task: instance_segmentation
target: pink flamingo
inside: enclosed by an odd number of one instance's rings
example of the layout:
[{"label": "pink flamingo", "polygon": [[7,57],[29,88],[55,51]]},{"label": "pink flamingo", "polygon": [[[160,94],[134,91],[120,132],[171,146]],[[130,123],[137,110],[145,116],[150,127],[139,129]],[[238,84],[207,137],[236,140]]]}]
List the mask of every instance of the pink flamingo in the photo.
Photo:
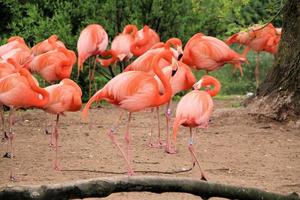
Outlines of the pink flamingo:
[{"label": "pink flamingo", "polygon": [[220,68],[227,63],[231,64],[240,70],[241,75],[243,74],[242,71],[241,63],[246,62],[246,59],[231,49],[222,41],[218,39],[213,37],[207,36],[201,33],[197,33],[192,37],[190,39],[187,43],[184,49],[183,55],[181,61],[190,66],[199,70],[203,69],[207,72],[216,70]]},{"label": "pink flamingo", "polygon": [[76,56],[74,52],[65,48],[61,47],[57,47],[57,49],[53,50],[47,52],[34,57],[34,58],[31,62],[26,65],[26,67],[30,69],[31,71],[36,72],[41,75],[43,79],[44,79],[49,83],[51,83],[55,81],[61,80],[65,78],[69,78],[71,74],[73,65],[75,64],[76,60]]},{"label": "pink flamingo", "polygon": [[96,56],[100,54],[102,52],[106,50],[108,43],[108,36],[106,32],[102,26],[97,24],[92,24],[90,25],[89,25],[81,31],[77,44],[78,56],[78,76],[81,69],[82,71],[83,69],[83,64],[88,57],[92,56]]},{"label": "pink flamingo", "polygon": [[[153,66],[150,65],[153,58],[156,54],[158,54],[166,49],[172,49],[173,54],[174,58],[178,59],[180,54],[182,54],[182,43],[180,39],[176,38],[170,38],[165,44],[161,42],[157,43],[150,49],[147,52],[140,56],[134,61],[124,69],[124,72],[129,71],[142,71],[150,73],[153,75],[155,75],[153,71]],[[162,58],[159,62],[159,68],[163,68],[170,65],[170,63],[163,59]],[[170,47],[174,47],[176,49],[174,49]]]},{"label": "pink flamingo", "polygon": [[[121,33],[114,38],[111,45],[111,50],[113,50],[115,52],[116,56],[119,61],[128,60],[134,55],[131,53],[130,48],[134,41],[135,37],[136,34],[138,30],[136,26],[129,24],[131,25],[126,25],[122,33]],[[100,60],[102,66],[107,66],[113,63],[105,62],[105,60]]]},{"label": "pink flamingo", "polygon": [[161,41],[157,33],[152,29],[149,26],[145,25],[142,29],[138,31],[135,37],[135,41],[134,42],[131,46],[130,50],[135,56],[139,56],[146,52],[148,50],[155,44]]},{"label": "pink flamingo", "polygon": [[[176,143],[177,133],[180,125],[190,128],[189,149],[193,158],[193,166],[196,162],[200,170],[202,179],[207,180],[201,168],[196,156],[193,146],[193,138],[194,136],[192,130],[193,127],[207,128],[208,126],[209,119],[213,110],[213,101],[211,97],[215,96],[220,90],[221,86],[218,80],[210,76],[204,75],[194,86],[195,90],[192,91],[182,97],[177,106],[176,115],[173,126],[173,132],[174,150],[168,152],[171,153],[176,153]],[[200,88],[209,85],[214,85],[214,90],[199,91]]]},{"label": "pink flamingo", "polygon": [[14,49],[20,48],[26,51],[30,51],[30,49],[26,44],[23,38],[22,38],[18,36],[13,36],[9,38],[6,44],[0,46],[0,57],[1,57],[7,53]]},{"label": "pink flamingo", "polygon": [[102,89],[97,92],[90,98],[83,111],[83,118],[87,118],[89,108],[94,101],[99,101],[104,99],[117,106],[124,109],[129,112],[128,122],[125,134],[125,137],[127,153],[126,155],[117,142],[114,135],[116,129],[112,127],[112,128],[108,134],[114,144],[115,144],[122,154],[126,162],[128,169],[128,174],[133,176],[133,171],[130,163],[130,159],[128,154],[129,150],[129,145],[130,141],[129,134],[129,124],[131,117],[131,112],[136,112],[142,110],[146,108],[156,107],[166,103],[170,100],[172,93],[170,82],[166,78],[158,66],[159,59],[165,59],[170,62],[173,58],[173,62],[176,62],[172,56],[172,52],[170,50],[166,50],[155,56],[152,62],[153,69],[156,74],[162,82],[164,89],[165,93],[161,96],[159,92],[159,87],[157,82],[153,76],[145,72],[137,71],[124,72],[118,75],[109,81]]},{"label": "pink flamingo", "polygon": [[69,79],[64,79],[58,84],[52,85],[45,88],[45,89],[49,94],[49,100],[47,104],[43,107],[44,111],[56,115],[56,119],[53,130],[51,136],[51,144],[53,144],[53,136],[55,140],[54,144],[55,148],[55,157],[54,168],[55,170],[59,170],[60,168],[58,164],[57,154],[58,150],[58,136],[59,138],[58,129],[58,125],[59,117],[60,115],[64,115],[65,112],[70,111],[72,112],[79,111],[82,105],[81,96],[82,96],[82,92],[80,87],[73,81]]},{"label": "pink flamingo", "polygon": [[245,58],[247,54],[251,49],[257,52],[256,61],[255,74],[256,84],[258,87],[259,81],[259,52],[264,51],[268,52],[274,55],[277,51],[278,46],[280,39],[281,31],[279,30],[277,31],[275,27],[270,23],[270,24],[262,26],[263,25],[255,25],[251,27],[250,27],[248,31],[242,31],[233,35],[226,40],[225,42],[229,45],[234,43],[238,43],[246,46],[242,54]]},{"label": "pink flamingo", "polygon": [[[37,82],[27,69],[23,68],[17,73],[11,74],[0,79],[0,104],[10,107],[9,118],[9,134],[8,134],[10,145],[10,155],[11,161],[13,157],[13,142],[14,134],[12,130],[13,120],[12,121],[14,110],[18,108],[36,107],[41,108],[46,105],[49,99],[49,93],[44,89],[39,87]],[[14,177],[12,171],[12,161],[11,162],[10,179],[14,181]]]},{"label": "pink flamingo", "polygon": [[63,42],[59,41],[57,35],[51,35],[49,38],[41,42],[40,42],[31,48],[32,53],[36,56],[47,52],[56,49],[57,47],[61,47],[66,48]]}]

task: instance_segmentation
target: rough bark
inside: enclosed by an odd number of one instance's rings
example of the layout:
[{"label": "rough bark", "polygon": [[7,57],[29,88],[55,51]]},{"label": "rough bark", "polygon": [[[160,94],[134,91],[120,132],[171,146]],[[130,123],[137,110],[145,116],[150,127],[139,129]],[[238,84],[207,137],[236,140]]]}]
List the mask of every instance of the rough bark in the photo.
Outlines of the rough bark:
[{"label": "rough bark", "polygon": [[61,184],[33,186],[19,186],[0,188],[0,199],[11,200],[32,200],[65,199],[99,197],[106,197],[113,193],[122,192],[140,192],[140,191],[157,193],[172,192],[179,192],[188,193],[199,196],[205,199],[212,197],[220,197],[232,199],[253,200],[300,200],[299,196],[295,193],[288,195],[284,195],[263,191],[259,189],[233,186],[207,182],[195,179],[187,178],[154,177],[147,176],[139,176],[134,177],[115,177],[84,180]]},{"label": "rough bark", "polygon": [[282,36],[278,50],[273,66],[263,83],[258,87],[256,96],[249,105],[253,114],[257,114],[272,118],[281,121],[295,118],[299,118],[300,114],[300,0],[287,0],[283,9],[283,17]]}]

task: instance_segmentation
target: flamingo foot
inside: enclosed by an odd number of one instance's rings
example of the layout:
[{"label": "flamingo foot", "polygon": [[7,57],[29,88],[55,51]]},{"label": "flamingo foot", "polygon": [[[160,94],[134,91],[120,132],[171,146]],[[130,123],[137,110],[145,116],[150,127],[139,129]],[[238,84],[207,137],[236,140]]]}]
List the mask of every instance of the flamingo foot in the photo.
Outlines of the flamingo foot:
[{"label": "flamingo foot", "polygon": [[162,140],[159,139],[155,145],[155,143],[149,142],[148,146],[151,148],[162,148],[166,146],[166,143],[163,143]]},{"label": "flamingo foot", "polygon": [[11,158],[11,153],[7,152],[3,155],[3,158]]},{"label": "flamingo foot", "polygon": [[17,181],[16,177],[12,175],[11,174],[9,180],[15,182]]},{"label": "flamingo foot", "polygon": [[171,148],[170,146],[166,146],[165,151],[166,153],[171,154],[176,154],[177,153],[175,149]]},{"label": "flamingo foot", "polygon": [[62,169],[62,168],[56,161],[54,165],[54,170],[57,171],[61,171]]},{"label": "flamingo foot", "polygon": [[134,176],[135,174],[133,170],[131,168],[129,171],[128,169],[127,175],[130,176]]}]

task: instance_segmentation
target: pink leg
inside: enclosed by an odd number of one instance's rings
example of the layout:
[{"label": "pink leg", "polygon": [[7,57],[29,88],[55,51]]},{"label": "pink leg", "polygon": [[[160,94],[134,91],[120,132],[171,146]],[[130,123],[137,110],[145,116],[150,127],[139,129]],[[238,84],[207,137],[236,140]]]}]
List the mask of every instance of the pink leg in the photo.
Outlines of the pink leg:
[{"label": "pink leg", "polygon": [[53,133],[55,141],[55,154],[54,169],[57,170],[61,170],[60,166],[59,168],[58,159],[58,136],[59,138],[58,128],[59,114],[57,114],[57,116],[55,124]]},{"label": "pink leg", "polygon": [[126,127],[126,131],[124,136],[126,149],[127,159],[128,157],[129,162],[131,161],[130,150],[130,136],[129,129],[129,125],[131,118],[131,112],[129,112],[128,117],[128,121]]},{"label": "pink leg", "polygon": [[[153,147],[155,145],[152,143],[153,135],[153,128],[151,124],[150,129],[150,135],[148,145],[149,147]],[[151,114],[153,114],[153,112],[154,108],[151,108]],[[151,121],[152,123],[152,120]]]},{"label": "pink leg", "polygon": [[[110,130],[108,134],[108,135],[112,141],[114,145],[118,148],[122,155],[127,165],[128,171],[128,175],[131,176],[134,174],[134,173],[129,160],[128,158],[121,147],[120,146],[116,138],[115,137],[116,130],[114,126],[110,129]],[[129,114],[129,121],[131,116]],[[120,114],[123,115],[123,112]],[[120,117],[121,119],[121,116]]]},{"label": "pink leg", "polygon": [[44,127],[45,125],[44,130],[45,128],[45,134],[48,135],[50,134],[48,130],[48,116],[46,112],[45,113],[45,122]]},{"label": "pink leg", "polygon": [[8,138],[8,137],[5,131],[5,121],[4,114],[3,105],[0,105],[0,110],[1,120],[1,124],[3,136],[4,137],[0,140],[3,142],[5,142]]},{"label": "pink leg", "polygon": [[193,146],[193,136],[192,129],[190,126],[190,136],[189,143],[189,147],[188,147],[193,159],[193,164],[194,166],[196,162],[200,170],[201,176],[201,180],[203,180],[207,181],[206,177],[200,166],[200,164],[196,157],[196,156]]},{"label": "pink leg", "polygon": [[[157,144],[153,144],[152,141],[152,125],[151,128],[151,132],[149,144],[150,147],[161,148],[163,145],[164,147],[164,145],[161,139],[160,124],[159,109],[159,107],[156,107],[156,115],[157,119],[158,133],[158,139]],[[153,112],[153,108],[152,107],[151,112]]]},{"label": "pink leg", "polygon": [[10,179],[11,181],[15,181],[16,179],[13,174],[14,174],[13,171],[13,156],[14,158],[13,151],[13,144],[14,134],[12,130],[13,122],[14,108],[10,108],[9,117],[9,137],[8,135],[10,146],[10,157],[11,161],[10,172]]},{"label": "pink leg", "polygon": [[169,131],[170,127],[169,126],[171,115],[171,111],[170,106],[171,102],[172,101],[168,102],[166,111],[165,116],[166,114],[166,127],[167,131],[166,138],[166,147],[165,151],[168,152],[172,152],[171,147],[170,135]]},{"label": "pink leg", "polygon": [[257,53],[256,60],[255,76],[256,84],[256,88],[258,88],[259,82],[259,53]]}]

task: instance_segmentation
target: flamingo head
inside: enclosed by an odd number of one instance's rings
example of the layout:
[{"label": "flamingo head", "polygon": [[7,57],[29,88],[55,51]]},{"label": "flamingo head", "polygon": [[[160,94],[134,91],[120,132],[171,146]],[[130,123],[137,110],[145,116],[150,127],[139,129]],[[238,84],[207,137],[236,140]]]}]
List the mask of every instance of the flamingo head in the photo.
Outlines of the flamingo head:
[{"label": "flamingo head", "polygon": [[[193,85],[193,88],[196,90],[201,89],[199,88],[205,87],[206,92],[211,96],[215,96],[220,90],[221,89],[221,85],[219,81],[215,78],[211,76],[207,75],[204,75],[200,80]],[[212,89],[211,91],[210,86],[214,85],[214,89]],[[208,86],[210,87],[207,87]]]}]

